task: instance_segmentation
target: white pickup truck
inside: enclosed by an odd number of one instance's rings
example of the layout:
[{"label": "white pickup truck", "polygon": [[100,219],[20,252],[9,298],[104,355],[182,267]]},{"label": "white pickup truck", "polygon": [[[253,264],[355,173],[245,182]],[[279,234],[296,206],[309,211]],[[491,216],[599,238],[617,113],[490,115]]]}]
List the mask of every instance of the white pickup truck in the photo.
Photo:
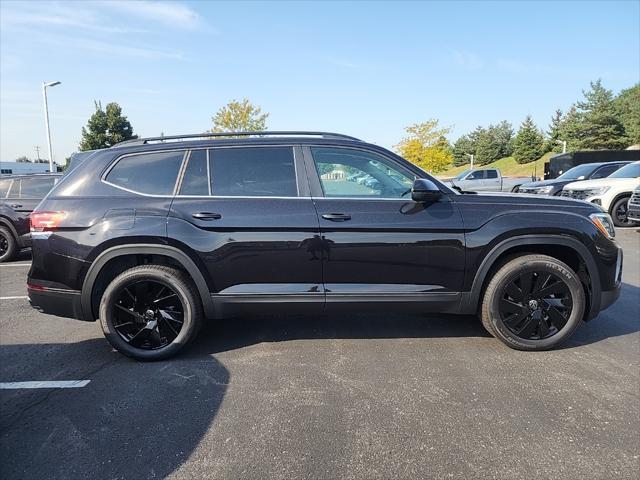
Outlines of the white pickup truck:
[{"label": "white pickup truck", "polygon": [[455,177],[444,181],[448,185],[463,191],[469,191],[480,192],[484,191],[499,192],[516,192],[520,186],[535,180],[533,177],[503,177],[499,169],[469,169]]}]

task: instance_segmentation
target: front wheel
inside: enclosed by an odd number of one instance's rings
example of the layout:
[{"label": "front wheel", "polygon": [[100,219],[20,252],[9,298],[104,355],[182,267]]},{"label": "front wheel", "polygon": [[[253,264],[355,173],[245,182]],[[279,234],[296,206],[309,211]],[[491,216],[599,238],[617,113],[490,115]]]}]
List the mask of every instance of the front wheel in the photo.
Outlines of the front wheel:
[{"label": "front wheel", "polygon": [[117,276],[107,287],[101,299],[99,313],[101,325],[106,338],[116,350],[125,355],[141,360],[161,360],[173,356],[194,338],[202,321],[203,314],[200,299],[194,285],[186,274],[174,268],[160,265],[145,265],[129,269]]},{"label": "front wheel", "polygon": [[611,214],[614,225],[618,227],[627,227],[634,226],[636,223],[628,218],[628,204],[631,197],[624,197],[617,200],[614,204],[611,210]]},{"label": "front wheel", "polygon": [[481,309],[481,320],[486,329],[509,347],[520,350],[544,350],[552,348],[569,338],[580,324],[583,318],[586,303],[584,290],[578,276],[569,266],[557,259],[543,255],[524,255],[508,262],[497,271],[486,288]]}]

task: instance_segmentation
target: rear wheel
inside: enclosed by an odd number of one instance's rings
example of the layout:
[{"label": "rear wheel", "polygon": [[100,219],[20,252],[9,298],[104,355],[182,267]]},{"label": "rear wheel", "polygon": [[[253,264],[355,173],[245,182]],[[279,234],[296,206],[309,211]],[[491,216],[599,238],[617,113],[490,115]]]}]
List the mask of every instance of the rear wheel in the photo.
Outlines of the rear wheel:
[{"label": "rear wheel", "polygon": [[5,227],[0,227],[0,263],[10,261],[15,255],[18,249],[16,240],[10,230]]},{"label": "rear wheel", "polygon": [[141,360],[160,360],[173,356],[194,338],[200,326],[203,315],[200,299],[190,279],[183,272],[171,267],[156,265],[145,265],[132,268],[118,275],[107,287],[100,302],[100,321],[105,336],[114,348],[125,355]]},{"label": "rear wheel", "polygon": [[498,270],[491,280],[485,292],[481,312],[481,320],[486,329],[510,347],[521,350],[542,350],[549,349],[561,343],[571,336],[582,320],[585,309],[585,294],[581,283],[577,275],[569,266],[555,258],[543,255],[526,255],[511,260]]},{"label": "rear wheel", "polygon": [[622,227],[627,227],[635,225],[635,222],[634,222],[628,218],[628,204],[631,197],[624,197],[617,200],[614,204],[611,210],[611,215],[615,226]]}]

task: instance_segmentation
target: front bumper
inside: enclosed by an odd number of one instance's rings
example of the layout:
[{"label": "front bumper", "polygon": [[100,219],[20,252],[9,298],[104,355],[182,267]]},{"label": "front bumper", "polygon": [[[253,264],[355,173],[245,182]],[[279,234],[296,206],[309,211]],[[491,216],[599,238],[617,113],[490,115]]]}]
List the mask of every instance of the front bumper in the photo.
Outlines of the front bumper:
[{"label": "front bumper", "polygon": [[78,319],[84,319],[82,315],[81,298],[81,291],[49,288],[31,285],[27,284],[29,302],[33,308],[43,313],[62,317]]}]

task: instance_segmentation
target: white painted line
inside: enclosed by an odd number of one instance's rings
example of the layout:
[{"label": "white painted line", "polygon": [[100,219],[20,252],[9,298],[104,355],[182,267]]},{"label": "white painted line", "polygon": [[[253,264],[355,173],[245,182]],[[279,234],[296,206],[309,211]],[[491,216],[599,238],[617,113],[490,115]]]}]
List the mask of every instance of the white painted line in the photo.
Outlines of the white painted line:
[{"label": "white painted line", "polygon": [[0,297],[0,300],[7,300],[22,299],[26,299],[29,297],[27,296],[9,296],[5,297]]},{"label": "white painted line", "polygon": [[0,264],[0,267],[27,267],[31,266],[31,263],[17,263],[13,264]]},{"label": "white painted line", "polygon": [[56,388],[81,388],[87,385],[91,380],[71,380],[69,381],[36,381],[14,382],[0,382],[0,389],[33,389]]}]

